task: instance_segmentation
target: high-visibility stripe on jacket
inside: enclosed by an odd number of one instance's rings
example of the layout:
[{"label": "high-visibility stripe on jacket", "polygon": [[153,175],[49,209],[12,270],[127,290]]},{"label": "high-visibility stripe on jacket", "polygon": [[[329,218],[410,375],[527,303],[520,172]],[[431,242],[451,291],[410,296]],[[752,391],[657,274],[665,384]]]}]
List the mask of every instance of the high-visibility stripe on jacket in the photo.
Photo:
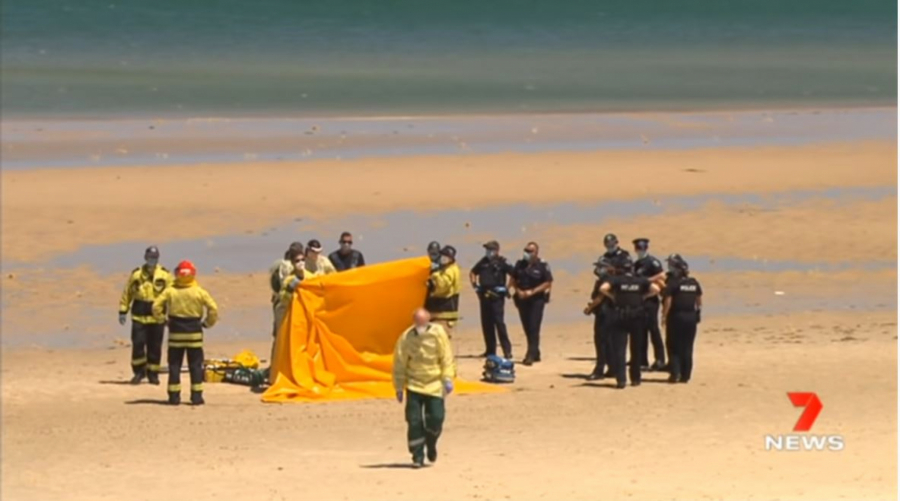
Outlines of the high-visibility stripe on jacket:
[{"label": "high-visibility stripe on jacket", "polygon": [[443,396],[443,381],[453,381],[456,375],[456,368],[449,338],[444,328],[440,325],[431,323],[424,334],[418,334],[414,327],[408,328],[400,337],[395,345],[392,378],[395,389],[399,391],[406,389],[417,393],[439,397]]},{"label": "high-visibility stripe on jacket", "polygon": [[453,263],[448,266],[440,268],[432,273],[430,277],[434,287],[426,299],[425,307],[432,315],[432,319],[454,321],[459,319],[459,295],[461,290],[460,279],[460,271],[457,263]]},{"label": "high-visibility stripe on jacket", "polygon": [[166,289],[153,303],[153,315],[160,321],[165,320],[168,314],[169,333],[168,346],[175,348],[199,348],[203,346],[203,329],[211,327],[218,321],[218,309],[216,303],[209,294],[193,280],[188,283],[176,282],[173,287]]},{"label": "high-visibility stripe on jacket", "polygon": [[120,300],[119,313],[127,314],[131,312],[133,320],[138,323],[149,324],[161,323],[153,316],[152,309],[153,301],[166,289],[172,285],[173,278],[170,272],[158,264],[153,270],[149,270],[144,266],[136,268],[130,274]]}]

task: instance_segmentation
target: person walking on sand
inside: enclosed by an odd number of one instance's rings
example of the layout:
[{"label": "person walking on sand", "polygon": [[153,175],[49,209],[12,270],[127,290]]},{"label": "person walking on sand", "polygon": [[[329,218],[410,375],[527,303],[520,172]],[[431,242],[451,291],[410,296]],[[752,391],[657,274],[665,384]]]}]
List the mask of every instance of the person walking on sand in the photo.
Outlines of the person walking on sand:
[{"label": "person walking on sand", "polygon": [[430,463],[437,461],[437,443],[442,431],[445,414],[445,397],[453,392],[456,369],[449,337],[442,326],[431,322],[431,317],[427,310],[420,308],[413,314],[413,325],[400,336],[395,346],[393,362],[393,383],[398,403],[403,403],[406,397],[405,418],[408,426],[407,433],[408,448],[412,456],[413,468],[423,467],[426,454]]},{"label": "person walking on sand", "polygon": [[167,289],[154,300],[152,307],[153,316],[160,322],[167,321],[169,328],[168,353],[169,378],[168,385],[168,404],[179,405],[181,400],[181,367],[186,354],[190,373],[191,387],[191,404],[196,405],[203,405],[203,383],[204,371],[203,330],[212,327],[218,321],[218,306],[208,292],[196,283],[196,267],[189,261],[181,261],[175,271],[175,284]]},{"label": "person walking on sand", "polygon": [[360,267],[365,266],[365,260],[363,254],[359,251],[353,248],[353,237],[351,233],[346,231],[341,234],[339,241],[340,248],[329,254],[328,259],[337,271],[344,271]]},{"label": "person walking on sand", "polygon": [[132,316],[131,340],[132,346],[131,367],[134,374],[130,384],[139,384],[146,376],[149,383],[155,385],[160,384],[158,375],[161,368],[161,353],[165,327],[164,322],[157,320],[152,314],[152,302],[167,288],[172,285],[172,276],[166,268],[158,264],[160,254],[156,245],[146,248],[144,256],[145,264],[131,271],[120,300],[119,311],[119,324],[125,325],[129,311]]}]

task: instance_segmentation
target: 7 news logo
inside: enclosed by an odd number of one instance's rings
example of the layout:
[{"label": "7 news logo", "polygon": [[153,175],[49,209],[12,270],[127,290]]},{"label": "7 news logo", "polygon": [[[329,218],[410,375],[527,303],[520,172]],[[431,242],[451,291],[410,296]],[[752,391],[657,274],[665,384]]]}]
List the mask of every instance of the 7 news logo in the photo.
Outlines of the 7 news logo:
[{"label": "7 news logo", "polygon": [[[840,435],[817,435],[805,434],[771,435],[765,435],[765,447],[767,451],[842,451],[845,447],[844,437]],[[794,427],[793,432],[809,432],[823,408],[822,404],[816,393],[808,392],[787,392],[788,398],[795,407],[803,407],[804,409]]]}]

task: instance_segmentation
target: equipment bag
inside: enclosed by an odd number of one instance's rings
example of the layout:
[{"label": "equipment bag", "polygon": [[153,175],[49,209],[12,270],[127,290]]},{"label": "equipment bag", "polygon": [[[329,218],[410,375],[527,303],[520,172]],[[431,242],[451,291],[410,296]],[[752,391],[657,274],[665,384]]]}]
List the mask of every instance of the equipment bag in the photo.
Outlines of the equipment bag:
[{"label": "equipment bag", "polygon": [[515,379],[515,363],[511,360],[506,359],[495,355],[491,355],[487,357],[484,365],[483,380],[492,383],[512,383]]}]

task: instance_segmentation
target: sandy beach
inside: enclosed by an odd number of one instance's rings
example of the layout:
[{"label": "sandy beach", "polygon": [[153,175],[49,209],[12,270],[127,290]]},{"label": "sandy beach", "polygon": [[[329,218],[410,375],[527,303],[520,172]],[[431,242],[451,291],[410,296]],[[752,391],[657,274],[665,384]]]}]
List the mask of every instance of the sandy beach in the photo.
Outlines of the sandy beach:
[{"label": "sandy beach", "polygon": [[[476,145],[473,150],[424,154],[270,160],[265,154],[233,161],[179,161],[176,153],[223,149],[233,153],[278,150],[286,143],[250,137],[233,146],[212,132],[192,143],[105,134],[68,136],[60,123],[44,125],[48,138],[10,122],[19,135],[3,141],[4,158],[13,153],[21,163],[0,173],[2,222],[2,498],[21,500],[155,499],[175,492],[198,500],[242,496],[251,499],[884,499],[897,497],[897,158],[896,129],[833,137],[836,123],[852,123],[854,111],[802,115],[814,125],[809,136],[785,145],[745,123],[781,127],[781,116],[752,112],[734,114],[737,130],[754,141],[715,146],[707,142],[683,146],[680,137],[713,137],[720,123],[678,114],[654,116],[648,145],[629,129],[629,144],[588,149],[565,148],[566,128],[536,150],[520,136],[492,137],[498,151],[480,147],[474,138],[445,139]],[[440,461],[424,471],[408,471],[401,408],[391,401],[267,406],[245,387],[209,384],[206,408],[168,408],[161,387],[129,387],[128,330],[117,325],[114,310],[128,271],[139,265],[144,246],[159,244],[164,265],[189,257],[200,266],[200,282],[219,300],[223,320],[207,336],[207,355],[230,356],[245,348],[268,354],[269,306],[265,270],[292,240],[320,239],[330,251],[342,230],[354,231],[357,245],[372,263],[420,254],[433,238],[457,246],[463,268],[481,257],[480,242],[497,237],[506,256],[517,257],[526,241],[536,240],[555,271],[554,296],[545,320],[544,363],[520,368],[517,383],[506,394],[451,397]],[[591,321],[579,313],[592,287],[591,263],[601,251],[603,234],[613,230],[623,242],[646,235],[656,256],[682,252],[706,290],[694,381],[670,388],[657,373],[642,387],[619,392],[583,380],[592,365]],[[816,391],[825,405],[813,433],[843,435],[847,445],[842,452],[778,452],[764,450],[766,434],[789,434],[799,412],[786,397],[788,391]],[[461,333],[454,337],[463,378],[478,378],[481,337],[475,296],[463,291]],[[119,163],[60,165],[76,148],[78,157],[123,148]],[[517,353],[524,352],[523,332],[511,305],[506,314]],[[160,148],[172,152],[173,160],[144,161]],[[390,139],[415,150],[421,138]],[[352,136],[344,141],[377,144],[377,138]]]}]

